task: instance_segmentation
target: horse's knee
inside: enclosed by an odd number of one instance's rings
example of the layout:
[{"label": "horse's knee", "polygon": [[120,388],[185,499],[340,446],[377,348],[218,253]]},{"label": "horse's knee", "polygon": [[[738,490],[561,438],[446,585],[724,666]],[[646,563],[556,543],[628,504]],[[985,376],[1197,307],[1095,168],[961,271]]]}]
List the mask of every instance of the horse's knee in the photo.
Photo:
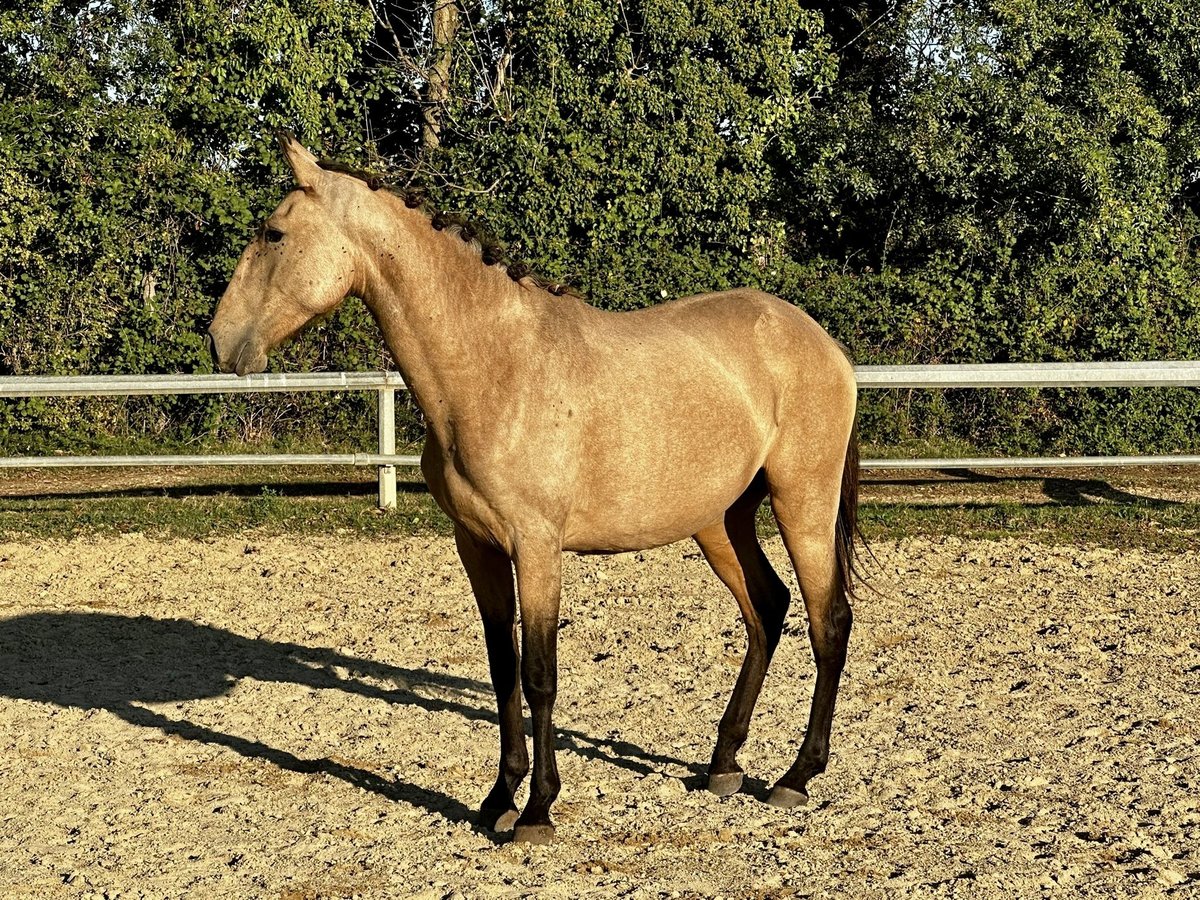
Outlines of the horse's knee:
[{"label": "horse's knee", "polygon": [[523,661],[522,674],[522,686],[525,697],[531,707],[553,704],[557,691],[557,674],[556,667],[545,664],[527,654]]}]

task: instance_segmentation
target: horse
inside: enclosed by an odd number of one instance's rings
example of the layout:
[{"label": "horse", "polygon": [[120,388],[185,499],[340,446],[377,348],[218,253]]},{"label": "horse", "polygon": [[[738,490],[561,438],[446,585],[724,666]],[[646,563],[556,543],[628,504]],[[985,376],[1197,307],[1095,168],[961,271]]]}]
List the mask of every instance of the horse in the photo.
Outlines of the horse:
[{"label": "horse", "polygon": [[[366,303],[426,424],[421,468],[431,494],[453,523],[455,543],[480,612],[499,718],[500,756],[498,779],[479,807],[483,826],[533,844],[553,841],[552,805],[560,790],[552,718],[556,692],[562,553],[636,552],[691,537],[738,604],[748,635],[747,653],[717,733],[707,787],[722,797],[740,790],[744,772],[736,760],[788,611],[791,595],[757,541],[756,512],[767,497],[802,594],[817,671],[808,725],[795,761],[774,785],[767,800],[781,809],[806,803],[808,781],[826,769],[834,707],[852,624],[858,479],[855,376],[845,349],[808,315],[784,300],[750,288],[696,295],[633,311],[603,311],[500,260],[466,229],[430,213],[418,198],[363,172],[321,161],[289,134],[279,140],[296,183],[246,247],[217,306],[207,337],[217,369],[242,375],[263,371],[270,351],[353,294]],[[519,813],[513,795],[529,771],[521,691],[532,713],[533,768],[528,801]]]}]

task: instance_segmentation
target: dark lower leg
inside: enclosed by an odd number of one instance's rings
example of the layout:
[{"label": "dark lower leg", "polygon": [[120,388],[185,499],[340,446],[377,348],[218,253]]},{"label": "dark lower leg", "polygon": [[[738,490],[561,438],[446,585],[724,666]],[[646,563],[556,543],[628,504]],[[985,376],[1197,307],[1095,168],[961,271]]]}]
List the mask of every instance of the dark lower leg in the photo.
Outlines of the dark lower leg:
[{"label": "dark lower leg", "polygon": [[742,771],[735,757],[747,737],[750,720],[772,656],[780,637],[789,602],[789,593],[770,565],[762,551],[753,530],[753,506],[738,515],[728,516],[722,527],[707,530],[697,535],[696,539],[714,571],[729,588],[737,600],[746,624],[748,639],[747,653],[729,702],[718,727],[718,736],[710,767],[710,789],[723,796],[740,789]]},{"label": "dark lower leg", "polygon": [[522,665],[522,677],[525,695],[529,702],[533,727],[534,764],[529,799],[516,824],[519,830],[534,829],[527,832],[529,838],[535,840],[542,834],[553,836],[550,809],[560,790],[560,779],[557,771],[552,713],[557,691],[556,640],[557,621],[552,628],[524,629],[525,653]]},{"label": "dark lower leg", "polygon": [[[782,616],[778,615],[768,622],[756,615],[753,621],[747,620],[748,647],[746,656],[726,710],[718,726],[718,735],[709,773],[740,773],[741,769],[736,762],[736,755],[746,740],[752,715],[782,630]],[[777,600],[774,609],[786,609],[786,589],[781,600]]]},{"label": "dark lower leg", "polygon": [[555,738],[552,715],[557,692],[557,634],[559,622],[561,551],[558,546],[534,549],[517,558],[517,568],[523,648],[521,671],[524,694],[529,705],[532,721],[534,757],[529,800],[515,824],[514,840],[546,844],[553,839],[554,829],[550,816],[550,807],[558,795],[561,784],[556,764]]},{"label": "dark lower leg", "polygon": [[491,677],[496,694],[500,729],[500,759],[498,776],[494,786],[481,805],[481,822],[487,827],[502,830],[510,829],[517,816],[514,793],[528,772],[529,764],[522,717],[521,696],[518,679],[519,659],[515,630],[515,595],[511,562],[501,551],[477,541],[461,530],[456,535],[459,551],[479,607],[483,624]]},{"label": "dark lower leg", "polygon": [[509,830],[517,818],[514,794],[530,768],[522,718],[521,697],[517,676],[519,664],[519,655],[516,648],[514,624],[511,619],[506,623],[484,623],[491,674],[497,697],[500,729],[500,768],[496,783],[481,805],[481,816],[484,826],[499,830]]},{"label": "dark lower leg", "polygon": [[846,656],[846,650],[852,623],[851,609],[842,592],[838,589],[825,620],[812,623],[810,630],[817,666],[817,676],[808,727],[796,761],[778,782],[772,794],[772,801],[786,807],[807,800],[807,784],[811,778],[825,771],[829,756],[829,742],[836,697]]},{"label": "dark lower leg", "polygon": [[722,795],[736,791],[740,787],[742,770],[736,761],[736,755],[747,738],[750,718],[764,679],[770,657],[761,625],[748,623],[748,649],[730,700],[719,723],[717,739],[709,769],[711,790]]}]

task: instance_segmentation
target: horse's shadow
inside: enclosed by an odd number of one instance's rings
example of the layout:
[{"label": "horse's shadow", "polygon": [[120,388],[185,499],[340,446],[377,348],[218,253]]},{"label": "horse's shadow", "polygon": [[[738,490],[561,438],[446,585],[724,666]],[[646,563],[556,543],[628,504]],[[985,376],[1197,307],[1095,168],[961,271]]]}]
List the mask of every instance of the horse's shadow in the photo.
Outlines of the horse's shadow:
[{"label": "horse's shadow", "polygon": [[[229,631],[185,620],[82,613],[37,613],[0,620],[0,696],[47,702],[64,707],[108,710],[134,725],[157,729],[180,738],[224,747],[248,758],[262,759],[290,771],[325,774],[393,800],[420,807],[456,822],[476,823],[475,812],[456,797],[397,778],[393,780],[332,758],[305,759],[282,749],[182,719],[176,719],[143,705],[190,701],[223,696],[242,678],[295,684],[316,689],[335,689],[369,698],[457,714],[469,720],[495,722],[494,697],[488,685],[469,678],[379,663],[323,649],[242,636]],[[593,738],[581,732],[559,728],[560,745],[573,752],[646,775],[670,764],[698,773],[702,767],[648,752],[626,741]]]}]

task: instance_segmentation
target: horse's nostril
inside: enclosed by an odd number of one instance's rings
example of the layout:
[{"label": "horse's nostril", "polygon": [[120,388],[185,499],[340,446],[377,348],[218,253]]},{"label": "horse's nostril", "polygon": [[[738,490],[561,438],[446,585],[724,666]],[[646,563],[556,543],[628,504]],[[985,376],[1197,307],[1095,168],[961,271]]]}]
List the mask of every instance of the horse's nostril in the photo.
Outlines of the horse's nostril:
[{"label": "horse's nostril", "polygon": [[211,359],[214,371],[220,371],[219,360],[214,339],[210,331],[205,336],[205,343]]}]

